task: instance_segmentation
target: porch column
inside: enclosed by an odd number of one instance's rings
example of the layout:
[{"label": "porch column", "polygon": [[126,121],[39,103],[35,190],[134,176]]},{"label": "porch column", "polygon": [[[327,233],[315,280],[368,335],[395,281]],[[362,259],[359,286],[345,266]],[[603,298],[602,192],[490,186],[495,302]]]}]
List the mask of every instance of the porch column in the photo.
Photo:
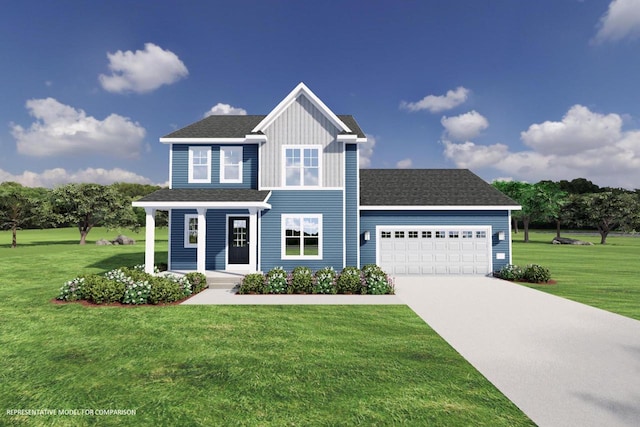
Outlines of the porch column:
[{"label": "porch column", "polygon": [[258,242],[257,218],[258,208],[250,208],[249,213],[249,267],[251,271],[257,271],[257,253],[259,241]]},{"label": "porch column", "polygon": [[156,208],[145,208],[146,215],[145,232],[145,272],[152,274],[154,270],[154,263],[155,241],[155,216]]},{"label": "porch column", "polygon": [[206,242],[206,208],[198,208],[197,211],[198,216],[197,229],[197,271],[205,274]]}]

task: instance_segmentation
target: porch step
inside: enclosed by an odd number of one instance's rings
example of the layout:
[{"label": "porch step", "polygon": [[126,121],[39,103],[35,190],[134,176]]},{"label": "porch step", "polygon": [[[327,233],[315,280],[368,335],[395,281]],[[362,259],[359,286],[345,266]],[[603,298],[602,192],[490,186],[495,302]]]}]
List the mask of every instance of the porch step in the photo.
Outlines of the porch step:
[{"label": "porch step", "polygon": [[207,284],[209,289],[232,289],[235,287],[240,285],[244,277],[244,274],[228,273],[216,273],[214,274],[207,274]]}]

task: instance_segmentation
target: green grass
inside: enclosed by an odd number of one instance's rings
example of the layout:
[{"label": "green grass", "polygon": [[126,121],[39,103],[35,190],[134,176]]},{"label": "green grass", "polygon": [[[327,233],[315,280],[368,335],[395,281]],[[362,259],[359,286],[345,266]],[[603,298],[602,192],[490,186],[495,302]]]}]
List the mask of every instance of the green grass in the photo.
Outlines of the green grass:
[{"label": "green grass", "polygon": [[549,244],[556,233],[532,232],[530,236],[531,243],[523,243],[521,234],[514,236],[513,258],[516,265],[535,263],[550,268],[552,279],[558,282],[554,285],[526,285],[533,288],[626,316],[640,320],[640,237],[608,236],[606,245],[599,245],[600,235],[584,235],[564,235],[593,242],[594,246],[558,245]]},{"label": "green grass", "polygon": [[[136,235],[125,232],[140,242],[133,246],[95,246],[95,239],[114,238],[118,231],[92,230],[86,247],[77,246],[78,230],[20,231],[18,235],[19,248],[11,250],[9,232],[0,234],[0,266],[0,425],[190,425],[199,426],[222,425],[298,426],[383,425],[532,425],[531,421],[410,310],[404,306],[228,306],[86,307],[79,304],[56,305],[51,302],[62,283],[81,273],[101,272],[120,266],[144,262],[144,231]],[[136,416],[8,416],[7,409],[136,409]],[[157,230],[156,261],[166,261],[166,230]]]}]

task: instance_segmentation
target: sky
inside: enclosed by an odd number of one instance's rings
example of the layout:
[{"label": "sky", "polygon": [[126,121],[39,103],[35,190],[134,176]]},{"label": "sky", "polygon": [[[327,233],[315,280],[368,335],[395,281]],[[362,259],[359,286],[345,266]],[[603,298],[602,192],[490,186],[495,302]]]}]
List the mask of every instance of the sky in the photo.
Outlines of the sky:
[{"label": "sky", "polygon": [[300,82],[304,82],[335,114],[352,114],[369,138],[360,148],[361,166],[376,168],[468,168],[486,180],[505,179],[528,181],[586,178],[601,186],[640,188],[640,0],[499,0],[289,1],[285,0],[227,1],[4,1],[0,22],[0,180],[47,187],[73,182],[130,182],[165,185],[168,180],[168,146],[158,138],[211,114],[267,114]]}]

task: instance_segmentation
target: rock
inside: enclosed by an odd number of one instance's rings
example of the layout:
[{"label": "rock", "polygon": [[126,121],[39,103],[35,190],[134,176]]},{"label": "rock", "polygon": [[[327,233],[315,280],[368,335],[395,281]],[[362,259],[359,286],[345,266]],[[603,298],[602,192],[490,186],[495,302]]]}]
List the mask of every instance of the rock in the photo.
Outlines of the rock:
[{"label": "rock", "polygon": [[105,239],[99,239],[101,240],[96,241],[96,245],[111,245],[113,244],[109,241]]},{"label": "rock", "polygon": [[593,245],[593,243],[564,237],[556,237],[552,240],[551,244],[562,244],[581,245]]},{"label": "rock", "polygon": [[128,237],[124,235],[119,235],[111,242],[114,244],[127,245],[131,245],[135,244],[135,240]]}]

